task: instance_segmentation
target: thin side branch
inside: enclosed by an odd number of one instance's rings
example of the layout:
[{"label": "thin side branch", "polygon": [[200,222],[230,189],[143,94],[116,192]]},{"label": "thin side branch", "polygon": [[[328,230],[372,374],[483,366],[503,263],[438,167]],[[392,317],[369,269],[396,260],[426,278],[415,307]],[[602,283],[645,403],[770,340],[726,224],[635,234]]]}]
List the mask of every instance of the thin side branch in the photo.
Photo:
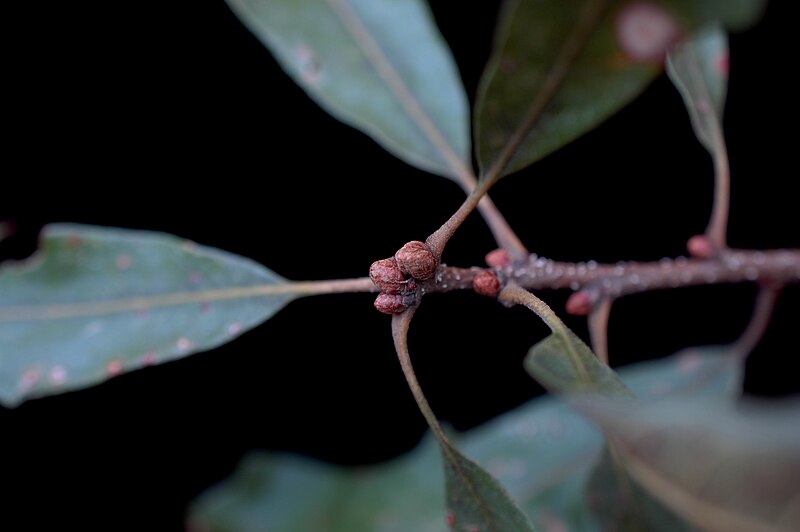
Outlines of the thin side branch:
[{"label": "thin side branch", "polygon": [[760,287],[756,297],[753,311],[749,323],[740,337],[736,340],[732,346],[734,351],[746,356],[754,349],[765,333],[771,319],[775,304],[783,286],[772,283]]},{"label": "thin side branch", "polygon": [[718,251],[727,247],[727,234],[730,198],[730,176],[728,156],[725,142],[720,132],[718,141],[712,154],[715,174],[714,198],[709,223],[706,229],[706,235]]},{"label": "thin side branch", "polygon": [[401,314],[397,314],[392,317],[392,334],[396,352],[404,375],[414,398],[421,412],[438,441],[444,446],[449,445],[448,439],[431,408],[420,386],[411,362],[407,339],[409,327],[414,313],[417,307],[413,305]]},{"label": "thin side branch", "polygon": [[511,228],[506,220],[489,197],[488,195],[484,195],[479,202],[477,207],[490,230],[499,248],[507,251],[514,260],[521,259],[529,255],[529,252],[517,235]]},{"label": "thin side branch", "polygon": [[444,224],[427,238],[426,242],[436,257],[437,261],[441,261],[442,254],[447,243],[456,231],[476,207],[489,188],[486,182],[481,182],[468,196],[462,204]]},{"label": "thin side branch", "polygon": [[609,366],[608,331],[608,323],[613,300],[607,297],[599,301],[591,310],[588,317],[588,325],[591,341],[592,349],[600,361]]}]

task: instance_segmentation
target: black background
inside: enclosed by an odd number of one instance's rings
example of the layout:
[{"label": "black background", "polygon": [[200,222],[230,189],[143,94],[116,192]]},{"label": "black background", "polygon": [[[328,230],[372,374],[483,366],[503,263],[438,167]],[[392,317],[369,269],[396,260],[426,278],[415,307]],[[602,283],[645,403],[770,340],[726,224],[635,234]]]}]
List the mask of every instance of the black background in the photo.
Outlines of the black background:
[{"label": "black background", "polygon": [[[42,223],[68,221],[165,231],[253,258],[293,280],[364,276],[373,260],[391,255],[404,241],[427,237],[460,203],[464,196],[452,182],[416,170],[393,158],[367,137],[327,116],[281,71],[268,52],[238,22],[222,0],[196,2],[5,2],[0,10],[7,42],[3,83],[4,174],[0,186],[0,219],[16,220],[19,234],[1,247],[4,255],[25,255]],[[368,293],[297,300],[264,324],[222,348],[120,377],[91,389],[26,403],[15,410],[0,409],[2,478],[13,499],[2,515],[23,518],[21,530],[44,527],[182,529],[185,505],[206,487],[229,475],[244,452],[256,448],[297,452],[342,464],[370,463],[396,456],[415,446],[425,429],[394,358],[387,317],[374,311]],[[705,228],[712,194],[711,160],[694,138],[679,96],[663,76],[621,113],[561,151],[497,185],[491,195],[531,251],[558,260],[651,260],[683,254],[686,239]],[[799,247],[796,147],[796,97],[788,74],[797,66],[789,2],[774,1],[758,26],[731,35],[731,79],[725,123],[732,168],[733,192],[729,237],[731,246],[750,248]],[[485,298],[460,293],[428,298],[418,313],[409,338],[419,377],[438,416],[460,429],[468,429],[542,392],[520,366],[527,349],[547,332],[529,312],[505,309]],[[755,289],[743,284],[640,294],[615,302],[610,325],[611,360],[616,365],[667,355],[685,346],[732,341],[747,323]],[[785,289],[767,336],[749,361],[746,385],[748,393],[775,395],[799,390],[792,368],[800,294],[796,286]],[[451,46],[471,99],[488,53],[496,8],[431,1],[438,24]],[[446,251],[447,264],[480,265],[493,240],[477,215],[464,224]],[[567,292],[540,293],[562,315]],[[569,326],[586,338],[585,320],[566,316]]]}]

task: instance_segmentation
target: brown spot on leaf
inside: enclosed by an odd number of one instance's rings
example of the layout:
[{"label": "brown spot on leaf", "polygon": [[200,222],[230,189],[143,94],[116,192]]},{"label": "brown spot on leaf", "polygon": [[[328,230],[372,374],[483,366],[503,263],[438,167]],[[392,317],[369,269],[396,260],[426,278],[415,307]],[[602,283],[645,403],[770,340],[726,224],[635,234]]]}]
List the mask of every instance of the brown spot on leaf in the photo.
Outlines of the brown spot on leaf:
[{"label": "brown spot on leaf", "polygon": [[60,365],[56,365],[51,368],[48,379],[51,384],[57,386],[64,384],[66,381],[66,371],[64,367]]},{"label": "brown spot on leaf", "polygon": [[114,377],[122,373],[123,367],[121,360],[117,359],[113,359],[108,362],[106,368],[106,372],[109,377]]},{"label": "brown spot on leaf", "polygon": [[119,270],[123,271],[129,269],[132,263],[132,259],[129,255],[121,254],[115,258],[115,267]]},{"label": "brown spot on leaf", "polygon": [[729,73],[730,65],[730,57],[727,52],[723,52],[718,55],[714,60],[714,67],[716,72],[727,77]]},{"label": "brown spot on leaf", "polygon": [[625,55],[632,61],[640,62],[663,63],[668,48],[679,40],[681,33],[681,29],[675,17],[663,7],[652,2],[644,1],[630,2],[622,8],[618,13],[615,20],[615,28],[618,44]]},{"label": "brown spot on leaf", "polygon": [[31,367],[24,372],[20,378],[19,387],[22,392],[26,392],[38,383],[41,375],[39,368]]},{"label": "brown spot on leaf", "polygon": [[314,85],[319,81],[321,73],[321,66],[318,57],[310,46],[300,43],[295,49],[295,57],[296,59],[301,81],[310,85]]}]

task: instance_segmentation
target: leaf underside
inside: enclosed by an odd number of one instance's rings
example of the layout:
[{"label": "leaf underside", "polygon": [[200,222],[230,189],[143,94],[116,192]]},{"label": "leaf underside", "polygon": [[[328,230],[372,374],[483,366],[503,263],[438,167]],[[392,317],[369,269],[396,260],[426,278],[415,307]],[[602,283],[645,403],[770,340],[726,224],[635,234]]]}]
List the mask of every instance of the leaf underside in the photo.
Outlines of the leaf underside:
[{"label": "leaf underside", "polygon": [[40,252],[21,264],[4,264],[0,270],[0,402],[11,407],[26,399],[72,390],[98,383],[121,373],[182,357],[226,343],[270,317],[294,296],[287,294],[264,294],[263,289],[284,284],[285,280],[254,261],[162,233],[56,223],[44,229]]},{"label": "leaf underside", "polygon": [[410,164],[433,173],[456,179],[470,164],[469,105],[454,61],[434,22],[426,2],[419,0],[392,1],[388,0],[226,0],[236,15],[273,54],[286,72],[324,109],[338,119],[368,134],[390,152]]},{"label": "leaf underside", "polygon": [[[203,494],[191,507],[189,521],[199,530],[217,531],[322,530],[333,532],[371,532],[442,531],[448,522],[442,481],[441,454],[431,436],[412,452],[387,463],[361,468],[342,468],[295,456],[256,452],[242,462],[234,476]],[[601,458],[604,445],[600,432],[564,402],[552,397],[542,397],[455,438],[460,448],[498,480],[538,529],[600,531],[607,517],[594,514],[586,503],[586,491],[595,465]],[[721,349],[691,349],[663,359],[628,366],[619,370],[624,384],[643,401],[668,398],[674,395],[715,398],[731,393],[731,384],[739,381],[739,366]]]},{"label": "leaf underside", "polygon": [[736,405],[723,401],[703,401],[679,397],[672,399],[634,407],[596,398],[581,405],[580,409],[596,422],[613,441],[629,474],[650,494],[694,525],[708,530],[745,531],[787,531],[800,529],[800,407],[798,400],[783,403],[743,403]]}]

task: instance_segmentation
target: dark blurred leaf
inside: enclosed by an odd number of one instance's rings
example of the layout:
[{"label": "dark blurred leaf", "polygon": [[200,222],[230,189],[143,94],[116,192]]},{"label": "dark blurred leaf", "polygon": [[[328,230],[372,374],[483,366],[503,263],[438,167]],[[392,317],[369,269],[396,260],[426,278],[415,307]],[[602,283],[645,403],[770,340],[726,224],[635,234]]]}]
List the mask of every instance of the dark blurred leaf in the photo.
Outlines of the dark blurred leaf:
[{"label": "dark blurred leaf", "polygon": [[[340,468],[297,457],[284,457],[257,453],[244,461],[235,475],[207,492],[192,505],[190,516],[196,530],[221,531],[316,530],[351,532],[444,530],[446,518],[441,459],[432,438],[428,438],[418,449],[389,463],[363,468]],[[600,531],[599,521],[586,504],[584,495],[592,469],[603,451],[603,438],[597,430],[564,402],[552,397],[541,397],[456,438],[459,447],[498,480],[539,529]],[[738,364],[720,348],[713,348],[714,353],[701,349],[688,350],[675,356],[622,368],[619,373],[627,386],[642,399],[680,394],[715,397],[730,390],[730,383],[738,381]]]},{"label": "dark blurred leaf", "polygon": [[[525,360],[525,368],[551,392],[568,396],[576,393],[621,400],[630,400],[635,397],[612,369],[603,364],[581,340],[563,325],[532,348]],[[631,480],[622,465],[606,450],[596,466],[586,487],[586,497],[603,530],[625,531],[654,530],[675,531],[689,529],[680,519]],[[653,391],[667,394],[679,392],[682,396],[729,396],[732,381],[738,381],[740,358],[734,353],[725,353],[722,347],[688,349],[670,358],[679,362],[655,372],[650,368],[639,373],[640,380],[651,380],[649,393],[643,398],[652,397]],[[679,382],[683,389],[669,389]]]},{"label": "dark blurred leaf", "polygon": [[632,405],[594,396],[578,400],[579,408],[598,424],[611,439],[629,475],[651,495],[697,527],[709,530],[740,531],[787,531],[800,529],[800,401],[737,404],[699,397],[675,397],[645,404]]},{"label": "dark blurred leaf", "polygon": [[540,159],[595,127],[637,96],[660,73],[666,49],[679,38],[712,21],[719,20],[728,27],[740,28],[754,21],[762,12],[763,0],[713,0],[698,2],[675,0],[646,1],[630,0],[608,2],[597,0],[510,0],[505,3],[497,29],[495,49],[482,78],[475,109],[476,149],[482,174],[508,175]]},{"label": "dark blurred leaf", "polygon": [[[286,72],[325,110],[340,120],[367,133],[385,148],[408,163],[431,172],[453,178],[470,167],[469,105],[454,61],[435,25],[427,4],[421,0],[392,1],[388,0],[226,0],[233,11],[256,36],[269,48]],[[265,94],[265,104],[275,105]]]},{"label": "dark blurred leaf", "polygon": [[67,391],[101,382],[120,373],[182,357],[226,343],[270,317],[295,296],[277,288],[287,281],[254,261],[163,233],[63,224],[46,226],[40,251],[24,263],[5,263],[0,269],[0,402],[13,406],[26,399]]}]

